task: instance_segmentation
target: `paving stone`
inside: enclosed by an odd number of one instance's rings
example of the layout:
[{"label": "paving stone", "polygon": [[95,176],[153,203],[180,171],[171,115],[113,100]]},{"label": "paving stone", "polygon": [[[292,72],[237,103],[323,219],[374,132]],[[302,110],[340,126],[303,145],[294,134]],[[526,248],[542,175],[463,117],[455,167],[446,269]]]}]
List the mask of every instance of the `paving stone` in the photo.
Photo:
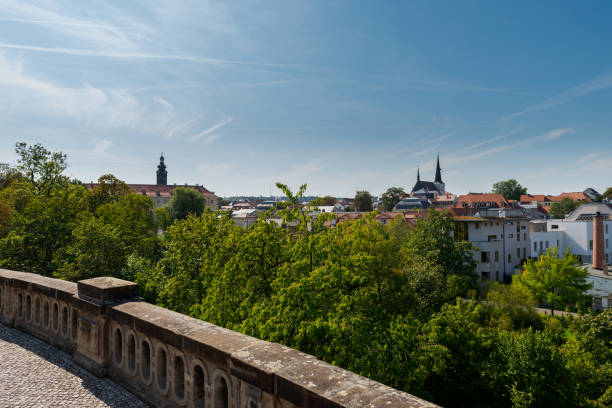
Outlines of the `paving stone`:
[{"label": "paving stone", "polygon": [[99,378],[74,363],[69,355],[50,345],[27,334],[0,324],[0,408],[29,407],[85,407],[89,408],[106,407],[118,408],[123,407],[145,408],[150,406],[108,378]]}]

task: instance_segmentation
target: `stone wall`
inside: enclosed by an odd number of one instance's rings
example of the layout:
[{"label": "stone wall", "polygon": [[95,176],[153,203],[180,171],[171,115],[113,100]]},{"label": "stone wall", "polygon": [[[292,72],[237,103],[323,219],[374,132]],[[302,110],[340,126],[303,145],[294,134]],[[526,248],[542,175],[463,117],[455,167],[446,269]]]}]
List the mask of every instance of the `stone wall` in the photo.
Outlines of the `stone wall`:
[{"label": "stone wall", "polygon": [[138,296],[138,284],[113,278],[96,278],[74,283],[31,274],[0,269],[0,322],[17,328],[54,345],[72,355],[77,363],[99,376],[108,376],[156,407],[275,408],[308,407],[435,407],[433,404],[321,361],[314,357],[275,343],[266,342],[143,302]]}]

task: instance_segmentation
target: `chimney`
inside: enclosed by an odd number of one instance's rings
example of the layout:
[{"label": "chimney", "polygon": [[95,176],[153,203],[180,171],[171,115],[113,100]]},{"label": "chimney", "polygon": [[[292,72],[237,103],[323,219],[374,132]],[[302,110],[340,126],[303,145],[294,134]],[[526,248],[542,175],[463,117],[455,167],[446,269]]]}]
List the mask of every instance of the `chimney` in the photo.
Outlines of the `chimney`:
[{"label": "chimney", "polygon": [[603,226],[603,217],[599,211],[593,217],[593,268],[601,270],[604,268],[605,260],[604,244],[604,240],[603,235],[604,235]]}]

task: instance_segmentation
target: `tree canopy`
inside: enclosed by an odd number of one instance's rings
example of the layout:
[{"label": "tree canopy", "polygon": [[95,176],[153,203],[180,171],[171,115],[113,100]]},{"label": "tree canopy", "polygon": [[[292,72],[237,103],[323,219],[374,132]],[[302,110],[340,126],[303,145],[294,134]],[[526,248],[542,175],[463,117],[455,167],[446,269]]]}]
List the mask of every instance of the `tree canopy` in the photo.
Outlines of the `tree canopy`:
[{"label": "tree canopy", "polygon": [[571,254],[568,248],[563,257],[558,257],[558,248],[550,248],[536,260],[527,260],[522,273],[513,277],[513,285],[526,290],[542,305],[547,305],[552,309],[563,309],[567,307],[588,306],[592,303],[591,297],[586,295],[586,291],[592,286],[586,282],[587,271],[580,267],[577,257]]},{"label": "tree canopy", "polygon": [[406,195],[406,194],[402,187],[389,187],[386,192],[382,194],[382,199],[383,207],[385,211],[392,211],[395,206],[400,200],[402,196]]},{"label": "tree canopy", "polygon": [[173,219],[180,220],[186,218],[190,214],[201,215],[205,208],[206,200],[204,196],[198,191],[190,188],[180,187],[174,188],[174,190],[168,206],[168,210]]},{"label": "tree canopy", "polygon": [[368,191],[357,191],[355,197],[355,211],[359,211],[364,212],[372,211],[372,197]]},{"label": "tree canopy", "polygon": [[500,181],[494,184],[492,190],[493,193],[503,195],[506,199],[513,200],[519,200],[520,196],[527,193],[527,188],[521,186],[517,180],[513,179],[510,179],[505,181]]},{"label": "tree canopy", "polygon": [[559,218],[559,219],[563,218],[571,212],[581,205],[581,204],[567,197],[558,202],[553,203],[550,207],[550,215],[554,218]]}]

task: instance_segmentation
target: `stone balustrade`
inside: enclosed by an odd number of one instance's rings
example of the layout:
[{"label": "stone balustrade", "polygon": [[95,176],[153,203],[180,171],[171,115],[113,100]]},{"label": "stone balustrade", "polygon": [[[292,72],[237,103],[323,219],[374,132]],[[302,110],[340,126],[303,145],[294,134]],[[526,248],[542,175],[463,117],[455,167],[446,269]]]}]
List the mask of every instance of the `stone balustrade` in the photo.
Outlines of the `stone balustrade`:
[{"label": "stone balustrade", "polygon": [[138,296],[138,284],[114,278],[96,278],[73,283],[32,274],[0,269],[0,322],[17,328],[50,343],[72,355],[75,362],[99,376],[108,376],[155,407],[276,408],[303,407],[435,407],[431,403],[321,361],[314,357],[282,345],[267,342],[143,302]]}]

